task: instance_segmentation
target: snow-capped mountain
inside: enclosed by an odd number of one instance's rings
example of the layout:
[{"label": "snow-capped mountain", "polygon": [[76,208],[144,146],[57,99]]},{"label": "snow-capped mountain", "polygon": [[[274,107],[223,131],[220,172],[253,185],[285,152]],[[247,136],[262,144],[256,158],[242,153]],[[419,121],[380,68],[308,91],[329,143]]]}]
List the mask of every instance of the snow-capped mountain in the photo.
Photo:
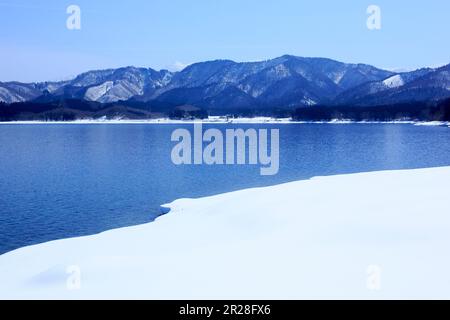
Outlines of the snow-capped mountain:
[{"label": "snow-capped mountain", "polygon": [[366,65],[347,64],[324,58],[304,58],[286,55],[275,59],[261,62],[241,63],[225,60],[220,60],[194,64],[175,74],[169,85],[155,92],[154,99],[166,102],[195,104],[206,107],[218,107],[222,108],[228,106],[236,107],[255,106],[288,106],[311,105],[329,102],[338,94],[347,89],[369,81],[380,80],[392,75],[391,72],[382,70]]},{"label": "snow-capped mountain", "polygon": [[425,101],[435,101],[445,99],[450,97],[450,64],[436,69],[426,68],[410,72],[400,73],[381,81],[369,82],[346,91],[336,97],[334,104],[370,105],[377,105]]},{"label": "snow-capped mountain", "polygon": [[358,104],[365,105],[394,102],[428,100],[435,100],[450,97],[449,66],[436,69],[421,69],[411,72],[397,73],[380,69],[364,64],[349,64],[323,58],[306,58],[286,55],[272,60],[239,63],[228,60],[220,60],[197,63],[189,66],[180,72],[158,71],[148,68],[140,68],[130,67],[86,72],[69,81],[26,84],[16,82],[0,83],[0,101],[8,103],[34,100],[39,101],[47,101],[70,98],[103,103],[132,100],[137,101],[154,101],[161,104],[180,105],[189,104],[205,108],[286,107],[309,106],[320,104]]},{"label": "snow-capped mountain", "polygon": [[51,94],[62,87],[69,83],[66,82],[55,82],[33,83],[30,84],[17,82],[12,82],[4,83],[0,82],[0,101],[8,103],[29,101],[37,98],[44,94]]},{"label": "snow-capped mountain", "polygon": [[156,71],[152,69],[129,67],[124,68],[87,72],[78,76],[68,84],[60,88],[52,94],[55,96],[62,96],[68,98],[75,98],[104,103],[113,102],[130,99],[137,96],[143,96],[167,85],[170,81],[172,75],[168,70]]},{"label": "snow-capped mountain", "polygon": [[401,75],[397,74],[382,81],[383,85],[387,88],[396,88],[404,85],[405,83],[405,81]]}]

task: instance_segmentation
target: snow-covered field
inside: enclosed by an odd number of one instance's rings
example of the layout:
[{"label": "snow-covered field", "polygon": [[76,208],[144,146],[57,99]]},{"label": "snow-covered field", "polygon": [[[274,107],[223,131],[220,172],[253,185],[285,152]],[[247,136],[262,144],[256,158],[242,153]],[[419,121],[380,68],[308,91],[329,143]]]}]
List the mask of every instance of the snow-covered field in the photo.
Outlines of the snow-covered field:
[{"label": "snow-covered field", "polygon": [[284,124],[287,123],[297,123],[288,118],[272,118],[268,117],[246,118],[237,118],[215,117],[211,117],[201,120],[202,119],[186,120],[178,120],[166,118],[145,119],[139,120],[119,119],[108,119],[104,118],[94,119],[86,119],[70,121],[22,121],[0,122],[0,124],[189,124],[198,123],[225,124],[234,123],[245,124],[274,123]]},{"label": "snow-covered field", "polygon": [[428,169],[379,172],[315,178],[271,187],[244,190],[200,199],[181,199],[169,204],[171,212],[150,224],[110,231],[89,237],[63,240],[20,249],[0,256],[0,298],[140,298],[223,299],[342,298],[450,298],[450,167]]},{"label": "snow-covered field", "polygon": [[426,122],[422,122],[407,120],[383,121],[364,121],[342,120],[337,119],[329,121],[295,121],[290,118],[274,118],[266,117],[244,118],[209,117],[209,118],[201,120],[177,120],[164,118],[136,120],[122,119],[108,119],[104,118],[96,119],[86,119],[70,121],[22,121],[0,122],[0,125],[8,125],[17,124],[21,125],[26,124],[104,124],[193,124],[197,123],[210,124],[356,124],[410,124],[426,126],[450,126],[450,122],[434,121]]}]

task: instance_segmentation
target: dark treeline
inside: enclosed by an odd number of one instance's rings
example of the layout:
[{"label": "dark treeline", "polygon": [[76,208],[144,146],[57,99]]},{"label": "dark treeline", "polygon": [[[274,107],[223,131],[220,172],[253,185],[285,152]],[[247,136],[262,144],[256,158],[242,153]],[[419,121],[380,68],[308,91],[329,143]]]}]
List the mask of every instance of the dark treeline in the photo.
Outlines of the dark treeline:
[{"label": "dark treeline", "polygon": [[68,121],[80,119],[95,119],[105,117],[108,119],[120,118],[133,119],[148,119],[167,116],[176,110],[176,106],[158,104],[157,102],[147,103],[135,101],[124,101],[102,104],[102,103],[73,99],[63,99],[58,101],[38,102],[34,101],[8,104],[0,103],[0,121],[24,121],[29,120],[52,121]]},{"label": "dark treeline", "polygon": [[79,119],[96,119],[104,117],[108,119],[120,118],[125,119],[148,119],[166,117],[174,119],[203,119],[210,115],[240,117],[267,116],[281,118],[291,117],[295,120],[304,121],[329,121],[335,119],[361,121],[387,121],[402,120],[425,121],[450,121],[450,99],[439,102],[398,104],[390,105],[364,107],[360,106],[317,106],[294,108],[289,109],[285,108],[227,108],[210,110],[190,105],[177,106],[155,101],[148,102],[132,101],[123,101],[105,104],[83,100],[66,99],[57,101],[39,102],[27,102],[8,104],[0,103],[0,121],[24,121],[29,120],[52,121],[67,121]]},{"label": "dark treeline", "polygon": [[293,116],[293,120],[306,121],[328,121],[336,119],[341,120],[366,121],[391,121],[400,120],[423,121],[450,121],[450,99],[436,103],[413,103],[389,105],[364,107],[358,106],[319,106],[299,108],[294,111]]}]

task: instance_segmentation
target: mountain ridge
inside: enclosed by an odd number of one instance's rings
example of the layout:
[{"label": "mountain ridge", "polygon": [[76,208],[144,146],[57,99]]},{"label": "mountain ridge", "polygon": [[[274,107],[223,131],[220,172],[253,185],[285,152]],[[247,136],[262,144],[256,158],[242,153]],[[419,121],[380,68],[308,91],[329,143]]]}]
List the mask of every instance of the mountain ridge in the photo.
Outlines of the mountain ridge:
[{"label": "mountain ridge", "polygon": [[0,82],[0,101],[7,103],[34,101],[46,102],[61,99],[76,99],[102,103],[110,103],[122,101],[152,102],[160,104],[181,105],[187,104],[206,109],[241,108],[266,108],[277,107],[291,109],[304,106],[325,105],[359,105],[364,106],[415,101],[436,101],[450,97],[450,64],[437,68],[424,68],[408,72],[396,72],[385,70],[363,63],[346,63],[327,58],[301,57],[290,55],[285,55],[272,59],[255,62],[237,62],[230,60],[216,60],[194,63],[177,72],[130,66],[115,69],[93,70],[82,73],[71,80],[55,82],[22,83],[17,81]]}]

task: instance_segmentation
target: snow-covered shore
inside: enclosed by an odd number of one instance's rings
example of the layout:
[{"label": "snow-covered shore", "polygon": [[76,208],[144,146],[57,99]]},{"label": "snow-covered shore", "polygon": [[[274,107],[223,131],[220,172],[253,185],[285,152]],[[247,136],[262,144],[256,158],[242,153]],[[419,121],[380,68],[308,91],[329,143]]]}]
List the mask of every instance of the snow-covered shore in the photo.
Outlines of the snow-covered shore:
[{"label": "snow-covered shore", "polygon": [[206,119],[196,119],[188,120],[190,119],[179,120],[166,118],[144,119],[140,120],[120,119],[85,119],[70,121],[22,121],[0,122],[0,124],[191,124],[200,123],[209,124],[207,123],[216,124],[240,123],[244,124],[259,123],[297,123],[288,118],[272,118],[268,117],[246,118],[238,118],[216,117],[210,117]]},{"label": "snow-covered shore", "polygon": [[[168,205],[171,211],[153,223],[110,231],[94,236],[62,240],[20,249],[0,256],[0,298],[56,298],[61,299],[96,298],[211,299],[218,298],[248,299],[335,298],[450,298],[450,257],[448,248],[450,244],[450,167],[427,169],[378,172],[315,178],[271,187],[244,190],[200,199],[179,199]],[[72,287],[74,276],[78,286]]]},{"label": "snow-covered shore", "polygon": [[422,122],[405,120],[385,121],[359,121],[345,120],[317,121],[296,121],[289,118],[274,118],[266,117],[244,118],[209,117],[209,118],[201,120],[177,120],[165,118],[139,120],[117,119],[88,119],[69,121],[22,121],[0,122],[0,125],[44,125],[48,124],[52,125],[59,124],[124,124],[193,124],[197,123],[208,124],[410,124],[428,126],[450,126],[450,122],[433,121],[427,122]]}]

